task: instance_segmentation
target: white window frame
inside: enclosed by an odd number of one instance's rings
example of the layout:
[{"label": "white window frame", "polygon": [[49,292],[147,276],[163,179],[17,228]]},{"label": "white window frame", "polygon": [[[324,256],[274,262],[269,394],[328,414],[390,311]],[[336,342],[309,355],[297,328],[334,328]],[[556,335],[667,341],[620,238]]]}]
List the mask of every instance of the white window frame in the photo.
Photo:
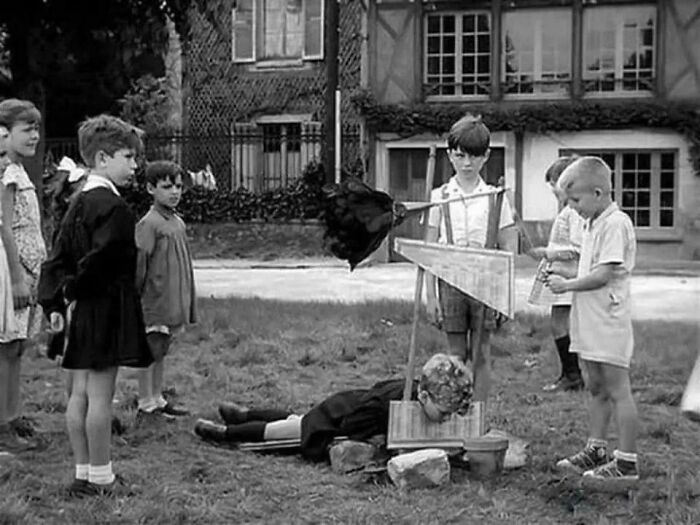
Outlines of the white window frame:
[{"label": "white window frame", "polygon": [[564,12],[568,14],[571,27],[572,38],[570,42],[569,52],[570,56],[573,46],[573,11],[569,8],[552,8],[507,11],[503,13],[501,29],[501,48],[502,52],[500,57],[501,81],[503,96],[508,99],[532,98],[547,99],[567,99],[571,98],[574,65],[570,57],[569,64],[569,78],[558,81],[565,85],[568,81],[569,87],[562,92],[550,92],[542,91],[542,77],[543,21],[541,17],[535,17],[533,57],[533,93],[506,93],[507,80],[506,63],[506,40],[507,34],[506,19],[509,14],[516,14],[526,12]]},{"label": "white window frame", "polygon": [[[306,17],[308,2],[310,0],[302,0],[302,13],[303,37],[300,56],[277,59],[258,57],[259,34],[265,29],[258,26],[263,17],[259,16],[263,0],[246,0],[251,2],[252,6],[252,57],[236,57],[236,39],[237,7],[232,7],[231,52],[231,56],[232,62],[242,64],[259,64],[270,67],[296,65],[300,64],[303,61],[323,60],[324,56],[325,30],[325,4],[324,0],[318,0],[321,6],[320,35],[320,53],[306,55]],[[237,0],[240,2],[245,0]]]},{"label": "white window frame", "polygon": [[[585,8],[583,17],[581,34],[583,54],[581,66],[581,81],[585,98],[628,97],[632,96],[639,97],[653,97],[657,78],[658,58],[657,54],[658,28],[658,8],[650,4],[645,4],[638,6],[593,6]],[[649,89],[623,90],[624,74],[624,16],[631,11],[640,8],[653,8],[653,41],[651,45],[652,55],[652,76],[651,81],[652,85]],[[614,75],[613,80],[615,88],[611,91],[586,91],[586,82],[596,80],[595,76],[589,76],[587,69],[586,44],[586,14],[597,11],[602,12],[603,10],[615,18],[615,36]]]},{"label": "white window frame", "polygon": [[[614,155],[615,164],[612,168],[614,178],[613,185],[614,200],[622,208],[622,156],[627,153],[636,154],[650,154],[650,203],[649,207],[650,219],[650,226],[634,226],[640,240],[678,240],[681,234],[681,219],[679,179],[680,175],[679,156],[679,150],[670,148],[593,148],[589,149],[573,148],[566,148],[559,151],[561,156],[568,155],[575,153],[579,155],[589,155],[610,154]],[[671,227],[660,227],[660,213],[661,209],[660,200],[661,158],[663,154],[674,154],[673,218],[675,224]]]},{"label": "white window frame", "polygon": [[[462,90],[461,81],[463,75],[462,68],[463,49],[462,45],[463,29],[463,15],[486,15],[489,26],[489,80],[488,93],[482,94],[465,94],[461,93],[449,94],[428,94],[426,98],[429,101],[452,100],[489,100],[491,95],[493,74],[491,57],[493,52],[493,23],[490,11],[475,9],[464,11],[439,11],[434,13],[430,12],[423,16],[423,40],[422,44],[423,64],[423,84],[429,87],[428,78],[428,19],[430,15],[455,16],[455,84],[455,91]],[[474,54],[474,59],[478,60],[478,55]]]}]

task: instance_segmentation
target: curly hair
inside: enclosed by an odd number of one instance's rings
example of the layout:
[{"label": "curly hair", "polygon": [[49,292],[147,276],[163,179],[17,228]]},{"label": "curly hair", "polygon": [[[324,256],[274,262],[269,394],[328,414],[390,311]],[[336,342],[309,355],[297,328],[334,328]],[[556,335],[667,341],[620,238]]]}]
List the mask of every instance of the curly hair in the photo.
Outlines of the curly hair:
[{"label": "curly hair", "polygon": [[418,389],[425,391],[433,401],[448,410],[464,415],[469,409],[473,393],[473,386],[472,373],[458,357],[439,353],[432,356],[423,367]]}]

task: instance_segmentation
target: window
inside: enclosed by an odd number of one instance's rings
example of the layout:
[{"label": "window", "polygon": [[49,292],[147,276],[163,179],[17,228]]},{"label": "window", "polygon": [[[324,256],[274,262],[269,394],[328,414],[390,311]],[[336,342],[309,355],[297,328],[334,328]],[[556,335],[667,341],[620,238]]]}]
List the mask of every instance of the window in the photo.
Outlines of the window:
[{"label": "window", "polygon": [[653,89],[655,65],[655,40],[656,12],[654,6],[628,6],[587,8],[584,12],[583,77],[585,91],[589,93],[630,92],[649,91]]},{"label": "window", "polygon": [[[676,152],[670,151],[627,150],[623,151],[578,151],[574,153],[598,156],[610,166],[612,173],[613,198],[618,204],[631,218],[636,228],[647,231],[672,233],[677,224],[677,175]],[[572,154],[572,150],[562,154]]]},{"label": "window", "polygon": [[430,14],[425,19],[425,51],[424,78],[428,95],[452,95],[463,96],[488,95],[490,91],[491,71],[491,33],[490,12],[469,12],[460,14],[450,13]]},{"label": "window", "polygon": [[321,126],[319,122],[293,120],[286,118],[278,120],[268,117],[265,121],[254,123],[237,123],[233,125],[232,148],[232,160],[233,170],[232,189],[244,187],[253,191],[261,191],[285,186],[302,175],[304,169],[309,162],[319,159],[321,150]]},{"label": "window", "polygon": [[572,19],[571,10],[551,10],[531,9],[518,11],[509,11],[504,14],[504,32],[502,70],[505,94],[567,94],[571,77]]},{"label": "window", "polygon": [[233,12],[232,59],[237,62],[276,61],[296,61],[302,59],[323,59],[323,0],[238,0]]}]

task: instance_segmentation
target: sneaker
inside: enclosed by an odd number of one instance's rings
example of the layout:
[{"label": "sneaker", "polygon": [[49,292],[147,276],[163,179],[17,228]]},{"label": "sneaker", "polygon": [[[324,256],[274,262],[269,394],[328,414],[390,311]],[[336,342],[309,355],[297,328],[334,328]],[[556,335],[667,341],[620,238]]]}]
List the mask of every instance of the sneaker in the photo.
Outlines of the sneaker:
[{"label": "sneaker", "polygon": [[581,376],[573,377],[562,376],[553,383],[546,385],[541,389],[545,392],[574,391],[579,391],[585,388],[583,379]]},{"label": "sneaker", "polygon": [[186,416],[190,414],[188,410],[181,408],[176,407],[172,404],[168,402],[166,405],[157,409],[155,409],[163,414],[177,417],[180,416]]},{"label": "sneaker", "polygon": [[556,463],[556,469],[563,471],[573,473],[580,475],[587,471],[603,465],[608,462],[607,452],[605,448],[599,447],[588,447],[587,447],[575,454],[567,458],[561,460]]},{"label": "sneaker", "polygon": [[615,458],[610,461],[598,467],[588,470],[583,473],[583,479],[584,485],[606,485],[613,484],[616,486],[626,486],[636,484],[639,480],[639,474],[637,468],[636,462],[626,462],[631,466],[622,468],[616,458]]},{"label": "sneaker", "polygon": [[70,485],[66,489],[68,496],[73,497],[80,497],[84,491],[86,491],[89,484],[88,480],[74,478]]}]

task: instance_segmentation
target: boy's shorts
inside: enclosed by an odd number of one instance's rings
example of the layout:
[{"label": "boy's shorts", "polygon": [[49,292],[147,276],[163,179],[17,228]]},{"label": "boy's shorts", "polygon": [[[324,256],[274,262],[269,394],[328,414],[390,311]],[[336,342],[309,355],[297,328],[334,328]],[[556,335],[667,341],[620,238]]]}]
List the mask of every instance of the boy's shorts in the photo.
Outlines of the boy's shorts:
[{"label": "boy's shorts", "polygon": [[[438,288],[440,307],[442,315],[442,329],[448,333],[465,333],[470,330],[476,330],[478,326],[478,315],[479,309],[483,304],[467,294],[438,278]],[[484,330],[491,332],[497,330],[500,325],[499,320],[500,316],[497,311],[487,307],[485,311]]]},{"label": "boy's shorts", "polygon": [[147,342],[154,361],[161,361],[168,353],[172,338],[170,334],[154,331],[146,334]]}]

